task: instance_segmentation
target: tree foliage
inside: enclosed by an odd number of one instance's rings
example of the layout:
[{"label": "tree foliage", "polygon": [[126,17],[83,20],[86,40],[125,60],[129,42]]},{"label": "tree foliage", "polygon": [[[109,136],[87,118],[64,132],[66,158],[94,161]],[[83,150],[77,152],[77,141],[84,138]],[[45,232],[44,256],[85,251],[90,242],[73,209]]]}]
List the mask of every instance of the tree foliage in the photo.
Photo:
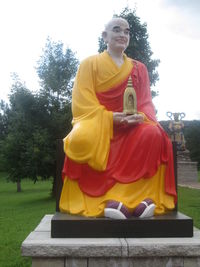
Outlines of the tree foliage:
[{"label": "tree foliage", "polygon": [[197,161],[198,163],[198,169],[200,169],[200,121],[195,121],[195,120],[191,122],[190,121],[189,126],[187,123],[184,131],[186,142],[186,147],[189,149],[191,158],[193,161]]},{"label": "tree foliage", "polygon": [[7,114],[8,106],[2,99],[0,102],[0,153],[0,171],[6,170],[5,169],[5,159],[2,152],[3,150],[4,141],[8,133],[8,127],[7,129],[8,121]]},{"label": "tree foliage", "polygon": [[64,52],[64,44],[61,42],[57,42],[59,43],[54,42],[48,37],[46,44],[43,54],[38,61],[37,72],[40,79],[41,87],[41,91],[47,96],[51,99],[55,99],[61,102],[67,98],[71,98],[72,79],[75,75],[77,69],[78,61],[75,56],[71,49],[67,48]]},{"label": "tree foliage", "polygon": [[[159,78],[159,77],[158,73],[156,69],[158,66],[160,62],[160,60],[151,58],[153,54],[148,40],[147,25],[146,23],[141,24],[139,16],[138,18],[135,10],[132,10],[127,7],[119,14],[115,14],[114,17],[121,17],[127,20],[129,24],[130,28],[130,42],[128,47],[125,52],[129,57],[142,62],[146,65],[147,68],[149,73],[150,83],[151,85],[155,85]],[[102,37],[100,37],[99,40],[99,50],[97,51],[101,52],[105,50],[106,49],[106,45],[104,42]],[[153,97],[157,95],[157,92],[153,91],[152,90],[152,95]]]},{"label": "tree foliage", "polygon": [[75,56],[71,49],[67,48],[64,52],[64,44],[61,42],[56,43],[51,41],[48,37],[43,54],[38,62],[37,72],[41,82],[41,89],[39,93],[40,98],[43,102],[49,115],[48,119],[46,121],[46,130],[50,133],[50,137],[49,144],[51,148],[51,153],[50,153],[53,163],[51,167],[54,180],[52,192],[55,193],[55,172],[56,168],[55,163],[56,139],[63,139],[66,134],[71,128],[71,121],[72,117],[71,110],[71,91],[73,84],[73,79],[77,71],[78,61]]},{"label": "tree foliage", "polygon": [[6,161],[5,167],[9,174],[9,179],[18,184],[18,191],[20,191],[20,181],[24,178],[30,178],[36,182],[39,177],[46,179],[50,177],[55,177],[55,172],[56,168],[55,163],[56,139],[62,139],[71,128],[71,103],[70,103],[72,83],[74,77],[77,69],[78,62],[73,52],[68,48],[63,52],[63,43],[60,42],[56,43],[48,39],[45,49],[43,54],[38,62],[37,70],[41,83],[41,87],[38,93],[33,94],[19,78],[15,73],[13,76],[13,83],[9,100],[9,107],[5,108],[2,102],[1,106],[4,108],[4,113],[0,117],[0,126],[6,133],[3,140],[0,144],[2,149],[1,153]]},{"label": "tree foliage", "polygon": [[[29,148],[28,143],[29,139],[31,139],[33,131],[32,119],[34,115],[33,114],[33,109],[35,102],[34,96],[31,93],[25,86],[18,78],[17,76],[14,76],[14,83],[12,87],[10,98],[10,107],[6,110],[7,122],[7,129],[8,133],[5,138],[3,144],[3,151],[6,165],[9,175],[9,179],[13,181],[18,183],[18,191],[20,191],[20,180],[28,176],[28,165],[31,165],[30,159],[25,157]],[[33,174],[29,176],[34,179],[35,179]]]},{"label": "tree foliage", "polygon": [[7,104],[2,100],[0,100],[0,140],[1,140],[6,136],[7,132],[7,119],[6,112],[8,109],[8,104]]}]

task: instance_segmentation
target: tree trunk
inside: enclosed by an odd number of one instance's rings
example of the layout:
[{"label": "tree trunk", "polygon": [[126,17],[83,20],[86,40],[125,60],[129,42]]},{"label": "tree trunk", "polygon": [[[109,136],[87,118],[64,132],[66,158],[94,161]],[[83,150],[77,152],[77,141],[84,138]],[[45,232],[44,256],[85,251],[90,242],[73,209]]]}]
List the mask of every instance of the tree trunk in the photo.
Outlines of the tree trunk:
[{"label": "tree trunk", "polygon": [[55,198],[56,196],[56,175],[53,176],[52,188],[51,192],[51,196]]},{"label": "tree trunk", "polygon": [[58,139],[56,142],[56,161],[54,171],[55,169],[54,178],[53,176],[52,194],[53,197],[60,198],[60,195],[62,187],[62,170],[64,162],[64,159],[65,155],[63,149],[63,141],[62,139]]},{"label": "tree trunk", "polygon": [[17,192],[21,192],[22,191],[21,186],[21,180],[19,178],[17,181]]}]

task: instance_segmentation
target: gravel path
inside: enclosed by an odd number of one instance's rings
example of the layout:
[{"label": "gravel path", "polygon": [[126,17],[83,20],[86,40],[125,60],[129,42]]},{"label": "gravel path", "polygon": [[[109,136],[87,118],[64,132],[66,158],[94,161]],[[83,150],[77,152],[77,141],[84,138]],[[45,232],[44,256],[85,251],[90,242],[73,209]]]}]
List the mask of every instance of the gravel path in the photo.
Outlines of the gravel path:
[{"label": "gravel path", "polygon": [[194,189],[200,189],[200,182],[181,182],[177,184],[179,185],[178,186],[191,188]]}]

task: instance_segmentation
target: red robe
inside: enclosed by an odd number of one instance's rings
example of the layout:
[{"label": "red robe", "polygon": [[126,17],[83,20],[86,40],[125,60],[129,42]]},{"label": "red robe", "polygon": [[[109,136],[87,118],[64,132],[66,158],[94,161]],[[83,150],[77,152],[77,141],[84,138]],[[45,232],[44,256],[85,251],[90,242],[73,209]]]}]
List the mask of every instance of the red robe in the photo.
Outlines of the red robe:
[{"label": "red robe", "polygon": [[[176,194],[173,162],[172,145],[167,135],[156,120],[154,107],[152,103],[148,75],[146,68],[142,63],[134,61],[134,66],[131,72],[132,83],[137,95],[137,106],[138,112],[142,112],[147,118],[144,123],[124,129],[124,128],[114,129],[114,135],[110,142],[110,150],[106,169],[102,171],[95,170],[86,163],[78,163],[72,160],[66,155],[63,171],[63,176],[77,181],[81,191],[86,194],[93,197],[102,196],[118,182],[128,184],[143,178],[147,179],[152,177],[157,172],[159,165],[166,164],[165,181],[165,192],[173,196],[176,203]],[[126,88],[129,76],[123,82],[116,86],[105,92],[95,93],[100,103],[109,111],[123,112],[123,93]]]}]

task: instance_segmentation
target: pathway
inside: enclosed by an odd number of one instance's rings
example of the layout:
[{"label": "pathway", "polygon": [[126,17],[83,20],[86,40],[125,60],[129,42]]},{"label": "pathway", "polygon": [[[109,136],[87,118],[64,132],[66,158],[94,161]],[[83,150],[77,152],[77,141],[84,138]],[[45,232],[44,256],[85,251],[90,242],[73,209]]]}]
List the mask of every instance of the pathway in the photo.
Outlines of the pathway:
[{"label": "pathway", "polygon": [[200,189],[200,182],[181,182],[177,184],[179,185],[178,186],[191,188],[192,189]]}]

